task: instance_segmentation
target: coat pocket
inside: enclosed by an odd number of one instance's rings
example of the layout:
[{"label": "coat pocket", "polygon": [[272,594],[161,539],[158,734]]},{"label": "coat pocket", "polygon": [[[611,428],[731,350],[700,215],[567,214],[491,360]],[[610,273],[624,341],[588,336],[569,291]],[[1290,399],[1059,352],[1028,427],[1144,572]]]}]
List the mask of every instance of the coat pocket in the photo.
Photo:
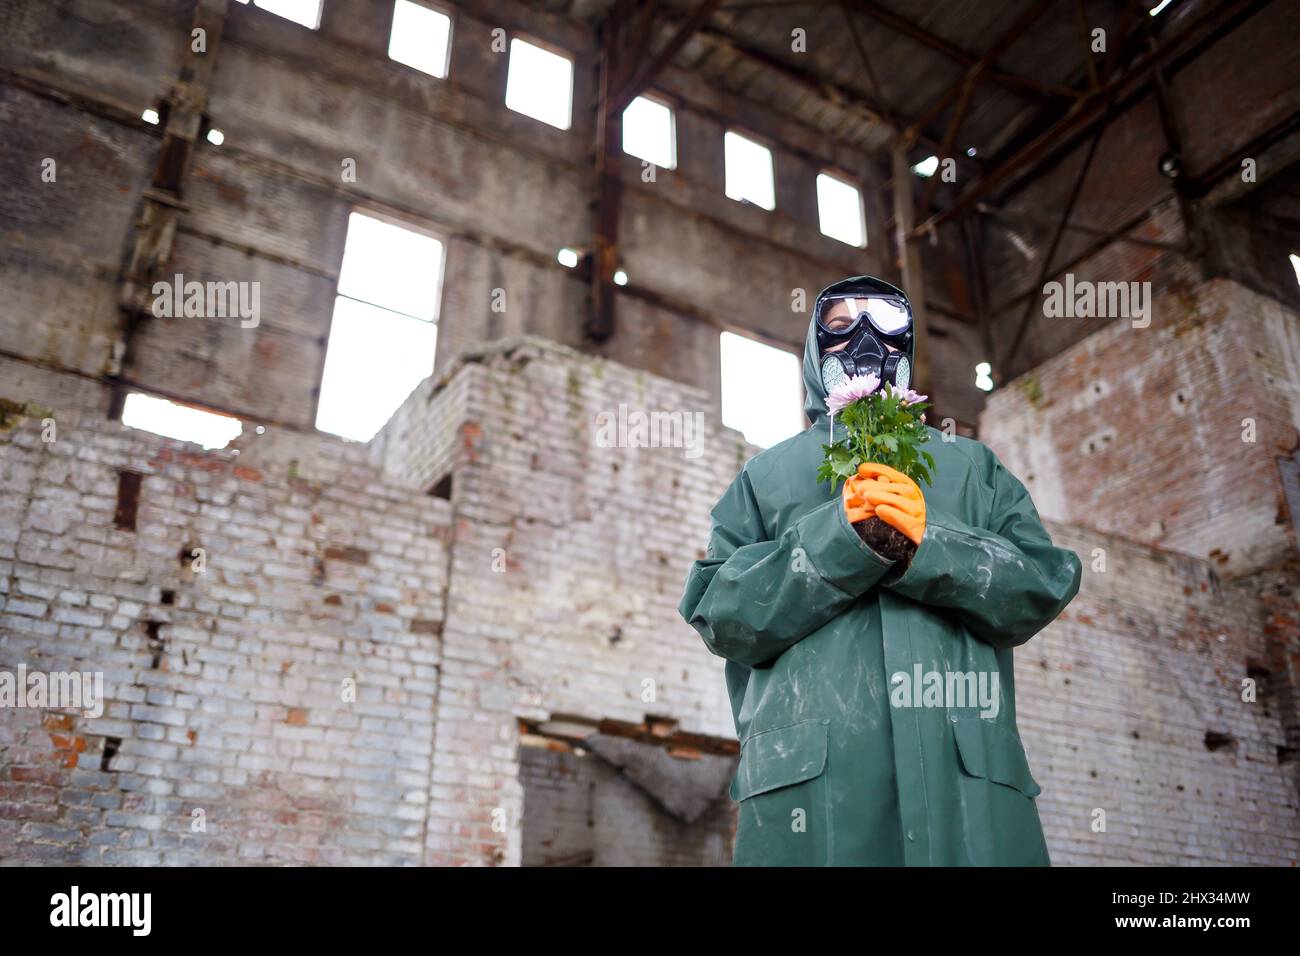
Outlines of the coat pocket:
[{"label": "coat pocket", "polygon": [[739,802],[753,796],[815,778],[825,770],[827,758],[827,732],[828,720],[813,718],[791,725],[750,735],[743,744],[740,760],[730,788],[731,799]]},{"label": "coat pocket", "polygon": [[828,742],[828,720],[815,718],[749,736],[742,746],[738,768],[730,789],[731,798],[740,804],[733,861],[734,865],[789,866],[827,866],[832,855],[830,792],[827,780]]},{"label": "coat pocket", "polygon": [[1012,787],[1029,797],[1037,796],[1042,789],[1031,775],[1023,745],[1015,733],[981,718],[952,718],[954,733],[962,766],[966,773]]}]

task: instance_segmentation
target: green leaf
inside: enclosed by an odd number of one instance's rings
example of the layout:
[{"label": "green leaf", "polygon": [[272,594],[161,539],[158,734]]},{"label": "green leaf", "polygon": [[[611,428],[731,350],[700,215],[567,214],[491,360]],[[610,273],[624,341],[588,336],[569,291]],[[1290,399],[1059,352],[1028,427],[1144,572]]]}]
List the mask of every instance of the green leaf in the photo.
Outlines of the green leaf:
[{"label": "green leaf", "polygon": [[835,443],[823,446],[824,459],[817,472],[819,480],[828,481],[852,476],[861,462],[872,461],[891,467],[916,480],[932,484],[931,473],[935,466],[933,456],[917,447],[930,440],[930,431],[920,420],[920,414],[929,404],[905,405],[899,399],[878,392],[849,404],[837,417],[837,423],[843,430],[844,437]]}]

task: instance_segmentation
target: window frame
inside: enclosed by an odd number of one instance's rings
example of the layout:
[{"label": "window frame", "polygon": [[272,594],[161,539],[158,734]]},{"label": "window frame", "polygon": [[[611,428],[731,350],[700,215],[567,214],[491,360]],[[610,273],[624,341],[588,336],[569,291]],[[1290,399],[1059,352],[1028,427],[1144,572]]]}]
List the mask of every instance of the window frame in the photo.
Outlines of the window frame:
[{"label": "window frame", "polygon": [[[319,418],[329,346],[338,300],[342,298],[413,321],[425,323],[435,328],[435,360],[445,289],[446,270],[449,251],[449,231],[443,231],[437,225],[412,220],[372,205],[357,203],[348,208],[345,224],[345,232],[334,281],[334,292],[330,300],[330,310],[324,333],[311,416],[312,426],[315,431],[349,441],[353,440],[322,429],[316,423]],[[353,214],[376,220],[437,241],[440,247],[437,266],[436,291],[432,319],[426,319],[364,299],[341,292],[338,286],[343,274],[343,262],[346,256],[348,232]],[[381,425],[376,434],[386,426]]]},{"label": "window frame", "polygon": [[678,110],[678,104],[671,98],[656,91],[647,91],[636,94],[624,110],[624,114],[636,99],[643,99],[666,108],[669,114],[669,149],[671,156],[671,165],[662,166],[626,150],[622,142],[624,134],[623,114],[620,114],[620,149],[623,154],[640,161],[653,163],[658,169],[677,170],[679,163],[676,123]]},{"label": "window frame", "polygon": [[[747,443],[754,444],[745,435],[744,429],[727,423],[724,418],[724,395],[726,388],[724,381],[724,363],[722,357],[722,335],[729,333],[736,337],[786,354],[794,360],[795,391],[794,396],[794,421],[800,423],[790,437],[806,429],[808,421],[805,409],[807,393],[802,374],[803,353],[790,343],[780,341],[750,328],[739,327],[729,323],[718,326],[718,423],[739,433]],[[781,439],[771,445],[755,447],[769,448],[785,439]]]},{"label": "window frame", "polygon": [[[574,112],[577,78],[578,59],[576,54],[554,43],[522,31],[507,30],[506,71],[505,85],[502,102],[509,111],[528,118],[554,130],[562,132],[571,132],[574,127]],[[568,102],[567,125],[560,127],[509,105],[508,99],[510,86],[509,82],[511,62],[513,55],[513,44],[517,40],[566,60],[570,65],[568,87]]]},{"label": "window frame", "polygon": [[[829,165],[818,168],[817,177],[823,176],[853,188],[857,195],[857,202],[862,239],[859,244],[851,243],[839,237],[828,234],[822,228],[821,198],[817,196],[819,234],[827,238],[853,248],[866,249],[869,245],[865,200],[866,188],[862,181],[845,173],[841,170]],[[814,189],[816,189],[816,178],[814,178]]]},{"label": "window frame", "polygon": [[[152,391],[140,386],[134,386],[127,389],[116,419],[124,428],[142,432],[168,440],[197,445],[207,451],[217,452],[228,449],[230,444],[259,426],[246,416],[219,410],[212,406]],[[131,424],[126,421],[132,399],[135,395],[150,401],[160,401],[182,409],[193,411],[209,417],[225,419],[240,425],[239,430],[222,446],[207,446],[193,436],[185,437],[167,434],[142,424]]]},{"label": "window frame", "polygon": [[320,31],[323,20],[326,0],[318,0],[316,15],[316,21],[314,25],[309,25],[296,20],[263,6],[258,0],[235,0],[240,3],[251,8],[255,7],[269,14],[299,26],[315,31]]},{"label": "window frame", "polygon": [[[734,126],[726,126],[724,130],[723,149],[724,196],[732,201],[771,213],[777,210],[777,192],[776,152],[773,141],[765,137],[752,133],[746,129]],[[727,191],[726,134],[734,134],[740,138],[763,148],[768,152],[771,168],[772,206],[768,208],[746,198],[731,196]]]},{"label": "window frame", "polygon": [[335,297],[342,296],[357,302],[420,321],[425,321],[435,325],[440,324],[448,245],[448,235],[434,226],[411,220],[375,207],[362,204],[354,204],[348,211],[348,222],[356,214],[433,239],[441,245],[436,282],[437,290],[432,319],[425,319],[389,307],[340,292],[338,286],[342,274],[343,258],[346,254],[346,233],[344,239],[343,255],[339,261],[338,275],[335,279]]},{"label": "window frame", "polygon": [[[433,0],[405,0],[410,3],[442,14],[448,18],[448,29],[445,55],[442,75],[433,74],[399,60],[393,58],[390,51],[386,49],[386,56],[389,61],[401,67],[438,80],[445,80],[449,78],[452,58],[452,48],[457,27],[457,12],[455,8]],[[389,47],[391,48],[393,30],[398,0],[393,0],[389,25]]]}]

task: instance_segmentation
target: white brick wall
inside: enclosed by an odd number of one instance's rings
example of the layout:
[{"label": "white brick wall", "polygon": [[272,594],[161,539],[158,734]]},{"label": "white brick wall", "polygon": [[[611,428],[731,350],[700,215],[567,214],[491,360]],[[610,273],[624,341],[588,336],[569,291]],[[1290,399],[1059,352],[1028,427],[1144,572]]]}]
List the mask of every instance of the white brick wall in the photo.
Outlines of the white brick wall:
[{"label": "white brick wall", "polygon": [[[98,721],[15,709],[0,715],[0,858],[20,861],[514,864],[522,861],[525,788],[519,767],[519,723],[565,716],[640,724],[648,714],[672,719],[684,733],[732,738],[721,664],[675,613],[688,565],[706,544],[709,508],[751,449],[718,424],[703,392],[533,339],[481,351],[416,392],[371,447],[276,432],[240,439],[240,454],[210,453],[73,414],[59,416],[59,442],[46,446],[31,415],[0,434],[5,495],[0,502],[0,666],[103,668],[111,703]],[[1083,590],[1064,616],[1017,653],[1018,710],[1056,863],[1292,863],[1300,852],[1294,769],[1279,764],[1288,683],[1270,655],[1289,577],[1221,583],[1208,562],[1076,527],[1051,525],[1057,541],[1080,552],[1086,567]],[[702,455],[691,459],[682,448],[599,448],[598,414],[630,409],[703,413]],[[118,467],[145,472],[137,532],[113,528]],[[208,571],[196,578],[180,567],[181,546],[208,548]],[[454,476],[450,502],[425,493],[449,470]],[[339,680],[356,675],[358,702],[339,702]],[[1248,669],[1260,681],[1257,703],[1239,699]],[[189,832],[194,807],[207,810],[208,833]],[[122,738],[106,772],[100,768],[106,737]],[[1206,731],[1231,736],[1229,746],[1208,750]],[[1106,572],[1091,571],[1095,548],[1105,549]],[[1106,811],[1106,832],[1091,830],[1096,808]],[[157,620],[161,649],[151,642],[146,622]],[[662,858],[687,859],[685,843]]]},{"label": "white brick wall", "polygon": [[[0,436],[0,466],[5,490],[0,523],[0,669],[102,670],[108,704],[100,719],[24,709],[0,711],[0,859],[23,861],[150,864],[236,862],[419,863],[431,759],[439,651],[437,635],[411,630],[416,619],[441,620],[449,510],[447,503],[386,485],[379,470],[348,462],[365,456],[321,437],[312,466],[329,480],[294,479],[253,466],[259,456],[274,464],[276,435],[246,438],[243,460],[104,423],[100,416],[57,413],[57,441],[43,444],[39,418],[25,418]],[[113,520],[118,468],[144,472],[136,532],[116,530]],[[207,569],[196,575],[181,566],[181,548],[206,548]],[[356,703],[342,702],[342,681],[356,680]],[[192,832],[193,810],[203,810],[207,832]],[[106,739],[121,738],[115,757],[103,759]],[[149,621],[162,642],[156,668]]]}]

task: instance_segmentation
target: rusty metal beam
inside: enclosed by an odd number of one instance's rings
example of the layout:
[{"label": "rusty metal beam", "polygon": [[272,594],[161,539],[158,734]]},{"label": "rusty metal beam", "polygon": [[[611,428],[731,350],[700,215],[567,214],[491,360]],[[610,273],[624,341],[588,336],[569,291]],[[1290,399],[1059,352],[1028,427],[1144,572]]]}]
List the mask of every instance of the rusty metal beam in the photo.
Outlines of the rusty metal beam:
[{"label": "rusty metal beam", "polygon": [[[982,231],[981,224],[968,215],[963,217],[959,222],[966,262],[965,263],[971,284],[972,298],[974,303],[976,324],[984,351],[985,360],[991,364],[996,361],[986,273],[984,262],[981,252],[984,243],[978,241],[976,230]],[[993,374],[998,370],[992,369]]]},{"label": "rusty metal beam", "polygon": [[[975,89],[978,83],[978,75],[972,75],[967,77],[958,103],[946,130],[937,155],[941,166],[950,153],[958,132],[964,120]],[[920,208],[928,212],[942,175],[938,168],[934,174],[930,176],[923,190]],[[907,148],[906,139],[902,145]]]},{"label": "rusty metal beam", "polygon": [[1128,86],[1148,76],[1153,67],[1167,63],[1200,34],[1206,33],[1213,38],[1224,24],[1250,9],[1262,7],[1268,0],[1231,0],[1227,3],[1217,4],[1173,39],[1140,56],[1130,69],[1120,72],[1117,66],[1103,81],[1100,89],[1077,100],[1061,118],[1006,160],[995,165],[962,193],[955,201],[914,229],[914,234],[926,232],[948,221],[966,210],[1011,176],[1044,156],[1069,135],[1079,132],[1107,112]]},{"label": "rusty metal beam", "polygon": [[928,336],[928,319],[921,256],[916,239],[910,236],[914,220],[913,187],[907,151],[902,142],[896,142],[891,151],[895,230],[902,283],[913,310],[914,346],[915,365],[913,379],[917,391],[926,391],[931,387]]},{"label": "rusty metal beam", "polygon": [[805,6],[820,6],[824,0],[751,0],[751,2],[726,3],[719,9],[729,11],[735,11],[751,9],[778,8]]},{"label": "rusty metal beam", "polygon": [[[924,127],[935,117],[959,94],[967,96],[972,83],[978,85],[985,77],[996,61],[1018,40],[1023,37],[1055,0],[1039,0],[1020,15],[1003,33],[998,36],[983,55],[969,67],[962,77],[952,84],[924,110],[903,134],[905,142],[909,145],[914,141]],[[928,204],[922,203],[924,209]]]},{"label": "rusty metal beam", "polygon": [[720,5],[722,0],[701,0],[665,45],[653,58],[636,64],[631,74],[608,99],[609,110],[620,114],[638,93],[642,91],[677,55],[685,45],[705,24]]},{"label": "rusty metal beam", "polygon": [[[158,271],[172,258],[179,211],[184,210],[183,193],[196,141],[202,130],[217,53],[227,14],[228,0],[195,0],[192,29],[184,35],[185,51],[178,77],[172,86],[164,106],[165,122],[161,144],[149,186],[143,192],[130,259],[121,279],[118,300],[120,315],[119,331],[106,365],[106,376],[113,384],[108,412],[110,418],[120,417],[127,389],[126,378],[132,364],[136,334],[148,311],[145,291]],[[202,30],[203,50],[195,50],[196,32]]]},{"label": "rusty metal beam", "polygon": [[[747,45],[735,38],[715,30],[703,29],[699,33],[709,40],[761,65],[768,71],[788,81],[804,87],[821,98],[843,109],[850,109],[861,114],[866,120],[895,131],[903,121],[891,115],[888,109],[859,92],[794,67],[764,51]],[[916,141],[937,148],[938,141],[922,134]],[[978,170],[983,170],[983,163],[974,159],[965,159]]]},{"label": "rusty metal beam", "polygon": [[844,17],[864,70],[872,86],[872,91],[880,110],[897,135],[900,127],[896,114],[888,105],[883,94],[883,89],[876,74],[870,57],[867,52],[865,43],[851,12],[842,1],[839,6]]},{"label": "rusty metal beam", "polygon": [[[1037,280],[1032,288],[1041,288],[1045,283],[1058,248],[1094,160],[1100,143],[1107,126],[1103,124],[1098,127],[1091,141],[1085,158],[1074,183],[1047,250]],[[1032,296],[1026,302],[1025,309],[1009,348],[1002,358],[999,367],[1011,370],[1011,363],[1022,343],[1032,317],[1035,301]]]},{"label": "rusty metal beam", "polygon": [[594,232],[589,262],[590,310],[585,327],[586,338],[597,344],[607,342],[615,334],[616,288],[613,278],[618,266],[618,236],[622,194],[618,152],[621,139],[622,106],[617,106],[613,92],[619,77],[631,68],[635,77],[640,71],[623,64],[624,45],[621,28],[628,19],[631,9],[630,0],[619,0],[608,12],[601,29],[601,51],[596,119]]},{"label": "rusty metal beam", "polygon": [[[1199,253],[1200,242],[1195,225],[1195,211],[1186,191],[1185,169],[1181,169],[1183,158],[1183,145],[1163,64],[1154,64],[1150,73],[1157,110],[1166,146],[1166,153],[1180,168],[1180,174],[1172,183],[1177,200],[1184,233],[1190,246]],[[1144,32],[1149,48],[1154,52],[1159,45],[1148,21],[1144,26]]]},{"label": "rusty metal beam", "polygon": [[1100,89],[1100,80],[1092,52],[1086,14],[1083,4],[1083,0],[1074,0],[1074,6],[1083,60],[1089,83],[1089,88],[1094,91]]},{"label": "rusty metal beam", "polygon": [[[967,67],[971,67],[979,61],[979,57],[956,46],[874,0],[844,0],[850,5],[889,27]],[[1073,96],[1073,91],[995,70],[989,70],[989,80],[1018,93],[1028,92],[1037,96]]]},{"label": "rusty metal beam", "polygon": [[714,30],[700,30],[701,34],[710,40],[747,59],[753,60],[766,70],[807,89],[837,106],[857,109],[866,119],[887,127],[892,127],[892,120],[884,107],[858,92],[789,65],[766,51],[748,45],[738,39]]},{"label": "rusty metal beam", "polygon": [[630,44],[625,51],[628,63],[636,64],[642,62],[649,49],[654,31],[654,22],[659,11],[657,0],[643,0],[634,20],[629,27]]},{"label": "rusty metal beam", "polygon": [[[875,101],[861,92],[800,69],[759,48],[751,46],[739,38],[714,28],[703,26],[696,32],[709,41],[762,66],[766,71],[807,89],[814,94],[838,107],[858,112],[866,119],[896,132],[905,125],[905,118],[897,117],[879,100]],[[921,133],[915,141],[937,149],[938,140]],[[973,158],[962,157],[962,161],[983,172],[985,163]],[[682,23],[664,10],[661,20]],[[879,83],[874,81],[877,93],[879,97]],[[719,9],[736,9],[728,7]]]},{"label": "rusty metal beam", "polygon": [[[1066,272],[1091,258],[1112,244],[1115,240],[1108,236],[1091,243],[1084,249],[1067,261],[1056,267],[1048,278],[1049,280]],[[992,316],[996,316],[1035,295],[1041,295],[1041,288],[1031,287],[1014,294],[990,307],[988,312]],[[1151,213],[1166,200],[1162,199],[1124,223],[1115,231],[1119,233],[1127,233],[1137,228],[1151,218]]]},{"label": "rusty metal beam", "polygon": [[[564,741],[574,746],[585,747],[584,741],[593,734],[630,739],[646,745],[667,749],[686,748],[714,756],[735,756],[740,751],[737,740],[709,736],[701,733],[679,730],[674,724],[660,725],[651,715],[639,723],[611,718],[594,719],[578,714],[563,712],[553,712],[548,719],[518,718],[519,734]],[[549,731],[544,726],[553,721],[589,728],[586,733],[562,734]]]},{"label": "rusty metal beam", "polygon": [[[1188,252],[1188,248],[1182,244],[1129,235],[1122,230],[1111,230],[1070,222],[1066,222],[1065,230],[1081,234],[1154,249],[1182,254]],[[1038,227],[1055,228],[1055,224],[1044,218],[998,208],[985,203],[978,203],[975,208],[981,214],[1010,226],[1019,225]]]},{"label": "rusty metal beam", "polygon": [[1258,157],[1266,150],[1287,137],[1300,132],[1300,111],[1296,111],[1284,117],[1277,123],[1242,146],[1232,151],[1202,171],[1188,178],[1186,187],[1189,197],[1201,198],[1222,179],[1232,173],[1240,173],[1243,160],[1250,157]]}]

